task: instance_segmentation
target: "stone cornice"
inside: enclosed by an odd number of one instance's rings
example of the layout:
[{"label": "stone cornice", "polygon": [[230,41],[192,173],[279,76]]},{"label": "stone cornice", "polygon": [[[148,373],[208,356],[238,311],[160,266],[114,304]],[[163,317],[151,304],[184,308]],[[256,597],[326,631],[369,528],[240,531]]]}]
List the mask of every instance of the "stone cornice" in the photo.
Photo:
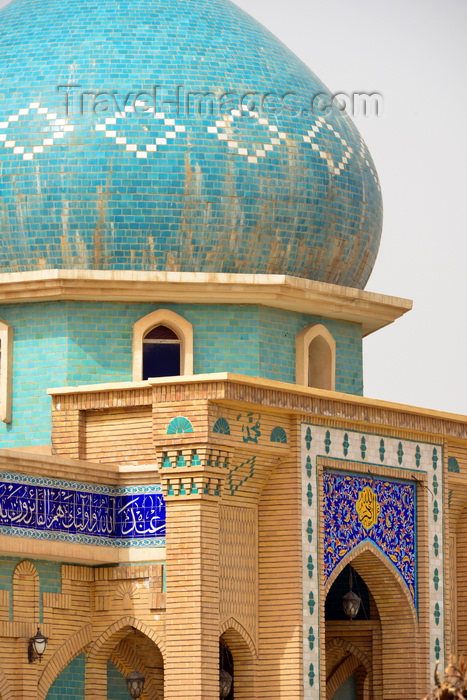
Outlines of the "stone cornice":
[{"label": "stone cornice", "polygon": [[0,303],[18,303],[66,300],[172,303],[256,304],[361,324],[365,336],[391,323],[411,309],[412,303],[408,300],[335,285],[282,275],[250,275],[225,273],[74,270],[48,270],[0,274]]},{"label": "stone cornice", "polygon": [[92,385],[49,389],[48,393],[52,396],[56,407],[59,403],[63,410],[90,410],[104,407],[101,397],[107,391],[105,405],[133,405],[140,394],[142,385],[153,385],[153,404],[171,403],[187,400],[210,400],[218,402],[245,403],[274,411],[304,414],[309,419],[314,416],[328,419],[420,433],[428,433],[434,436],[467,440],[467,416],[433,410],[348,394],[323,390],[276,381],[228,373],[210,374],[154,379],[145,382]]}]

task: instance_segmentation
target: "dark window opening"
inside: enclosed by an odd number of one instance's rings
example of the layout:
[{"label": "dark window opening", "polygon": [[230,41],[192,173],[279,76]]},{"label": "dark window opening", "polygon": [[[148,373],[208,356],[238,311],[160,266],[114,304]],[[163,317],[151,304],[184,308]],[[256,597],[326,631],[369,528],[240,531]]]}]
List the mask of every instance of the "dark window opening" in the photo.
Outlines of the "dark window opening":
[{"label": "dark window opening", "polygon": [[179,338],[173,330],[165,326],[160,325],[154,328],[147,333],[143,340],[143,380],[153,377],[178,376],[181,374],[181,342]]},{"label": "dark window opening", "polygon": [[[220,684],[221,688],[220,697],[223,700],[234,700],[234,666],[233,657],[228,647],[222,639],[219,646],[219,658],[220,680]],[[230,691],[227,695],[222,692],[222,688],[228,686],[229,681],[228,677],[223,676],[223,672],[229,675],[232,680],[231,681]]]}]

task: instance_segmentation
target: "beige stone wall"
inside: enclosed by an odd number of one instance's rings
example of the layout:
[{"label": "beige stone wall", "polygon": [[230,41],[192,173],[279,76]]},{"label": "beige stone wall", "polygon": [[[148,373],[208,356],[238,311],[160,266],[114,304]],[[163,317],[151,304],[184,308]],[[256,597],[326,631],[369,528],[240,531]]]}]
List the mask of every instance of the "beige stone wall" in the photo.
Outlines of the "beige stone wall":
[{"label": "beige stone wall", "polygon": [[[445,632],[451,647],[467,648],[467,587],[467,528],[464,521],[467,503],[467,441],[454,417],[419,414],[408,409],[325,392],[300,389],[289,390],[273,382],[242,383],[239,378],[193,381],[92,390],[54,394],[53,431],[54,458],[42,458],[42,468],[49,476],[72,477],[72,460],[82,459],[88,480],[109,484],[162,483],[167,500],[167,595],[162,590],[160,565],[106,567],[70,566],[76,553],[70,551],[70,565],[62,566],[62,593],[43,594],[44,630],[51,638],[44,666],[26,667],[23,656],[27,637],[35,632],[24,611],[36,594],[32,578],[25,572],[24,591],[14,604],[17,620],[8,621],[8,596],[0,595],[0,660],[14,648],[12,668],[0,683],[1,697],[32,697],[44,697],[59,671],[80,651],[87,652],[87,686],[89,698],[105,697],[105,662],[110,658],[123,673],[137,665],[148,678],[148,698],[217,700],[219,640],[221,636],[235,657],[236,700],[300,700],[304,697],[303,658],[303,596],[301,459],[299,427],[302,420],[399,438],[446,444],[446,454],[456,454],[462,472],[450,475],[445,497],[450,519],[447,534],[446,579],[450,585],[445,598],[449,621]],[[363,668],[361,693],[364,700],[416,700],[428,684],[428,620],[430,613],[430,577],[425,554],[429,545],[425,515],[432,485],[420,478],[418,535],[419,613],[416,617],[381,561],[363,548],[353,563],[373,593],[381,620],[357,627],[327,625],[322,650],[322,700],[348,675]],[[192,433],[167,433],[170,420],[182,416],[191,421]],[[285,431],[287,442],[270,442],[275,427]],[[229,424],[229,433],[214,432],[214,426],[221,417]],[[132,626],[138,629],[138,659],[131,642]],[[381,475],[399,477],[399,472],[381,469]],[[53,545],[40,556],[52,556]],[[24,471],[32,473],[32,457]],[[449,443],[449,431],[459,434]],[[322,578],[322,602],[326,593]],[[405,661],[401,675],[401,653]]]},{"label": "beige stone wall", "polygon": [[[74,657],[84,651],[87,656],[87,697],[106,697],[107,659],[111,659],[127,674],[134,668],[134,626],[137,630],[140,650],[152,648],[152,655],[161,659],[158,668],[140,653],[138,662],[154,687],[163,688],[162,654],[165,650],[165,601],[162,592],[162,565],[101,568],[61,565],[61,593],[43,593],[40,601],[38,574],[32,561],[24,560],[16,567],[13,578],[13,620],[8,621],[8,595],[1,595],[0,650],[1,667],[0,678],[0,691],[2,700],[44,700],[53,681]],[[27,648],[29,638],[34,635],[38,624],[48,639],[47,649],[42,663],[28,663]],[[42,621],[39,623],[39,609],[42,601]],[[146,694],[146,700],[156,695]]]}]

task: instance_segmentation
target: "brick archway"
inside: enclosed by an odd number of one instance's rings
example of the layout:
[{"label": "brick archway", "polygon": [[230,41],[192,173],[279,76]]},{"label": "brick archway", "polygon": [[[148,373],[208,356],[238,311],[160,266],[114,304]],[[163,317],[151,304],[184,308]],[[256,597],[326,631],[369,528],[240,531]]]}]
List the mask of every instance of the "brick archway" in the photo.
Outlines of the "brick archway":
[{"label": "brick archway", "polygon": [[[127,675],[130,671],[136,669],[146,677],[147,683],[142,698],[154,697],[158,700],[163,700],[163,668],[165,649],[165,645],[156,632],[141,621],[131,616],[127,616],[115,622],[102,633],[89,650],[86,667],[86,689],[94,697],[107,697],[107,661],[111,661],[123,675]],[[160,657],[162,677],[158,677],[149,668],[153,663],[147,664],[146,660],[151,654],[151,648],[153,657],[156,650]],[[127,638],[132,629],[140,633],[139,638],[134,645],[129,643]],[[135,649],[139,643],[138,653]]]},{"label": "brick archway", "polygon": [[[376,604],[380,621],[381,650],[373,660],[372,666],[378,668],[378,672],[374,671],[374,679],[382,688],[381,700],[399,700],[405,693],[405,697],[416,697],[423,694],[423,682],[425,678],[425,665],[418,621],[416,611],[408,590],[397,571],[381,552],[370,541],[364,541],[347,555],[333,573],[325,587],[326,596],[338,575],[346,565],[351,563],[353,567],[364,580],[370,591]],[[402,677],[400,671],[400,658],[412,660],[411,665],[417,672]],[[375,695],[375,700],[379,700],[379,696]]]},{"label": "brick archway", "polygon": [[249,700],[255,696],[254,691],[256,672],[256,653],[253,642],[242,626],[232,618],[228,618],[221,627],[221,641],[225,643],[233,657],[234,667],[235,698]]},{"label": "brick archway", "polygon": [[372,686],[372,667],[371,662],[367,656],[358,647],[342,638],[335,637],[326,644],[326,653],[330,652],[332,648],[336,647],[343,653],[343,658],[341,662],[333,671],[331,675],[326,681],[326,700],[330,700],[340,685],[360,667],[364,670],[364,684],[366,689],[365,700],[369,694],[369,690]]}]

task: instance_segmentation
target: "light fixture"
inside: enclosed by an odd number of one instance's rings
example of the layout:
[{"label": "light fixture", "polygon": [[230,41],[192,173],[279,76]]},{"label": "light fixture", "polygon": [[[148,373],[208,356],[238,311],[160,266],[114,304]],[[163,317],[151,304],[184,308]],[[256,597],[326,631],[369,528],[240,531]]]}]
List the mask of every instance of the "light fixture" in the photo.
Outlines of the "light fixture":
[{"label": "light fixture", "polygon": [[28,660],[30,664],[38,660],[41,662],[42,656],[46,649],[48,639],[40,632],[40,628],[38,626],[36,635],[29,640],[28,647]]},{"label": "light fixture", "polygon": [[356,617],[359,611],[361,603],[361,600],[359,596],[353,592],[352,587],[352,568],[349,564],[349,585],[350,589],[348,593],[344,595],[342,599],[342,603],[345,615],[351,620]]},{"label": "light fixture", "polygon": [[127,685],[128,691],[131,697],[137,699],[142,695],[143,690],[145,681],[145,677],[140,673],[136,669],[127,676],[125,680]]},{"label": "light fixture", "polygon": [[[140,698],[143,692],[145,681],[145,677],[139,672],[135,668],[125,679],[127,686],[128,691],[131,697],[135,699]],[[137,632],[136,628],[133,628],[135,633],[134,640],[134,650],[135,658],[137,658]]]}]

